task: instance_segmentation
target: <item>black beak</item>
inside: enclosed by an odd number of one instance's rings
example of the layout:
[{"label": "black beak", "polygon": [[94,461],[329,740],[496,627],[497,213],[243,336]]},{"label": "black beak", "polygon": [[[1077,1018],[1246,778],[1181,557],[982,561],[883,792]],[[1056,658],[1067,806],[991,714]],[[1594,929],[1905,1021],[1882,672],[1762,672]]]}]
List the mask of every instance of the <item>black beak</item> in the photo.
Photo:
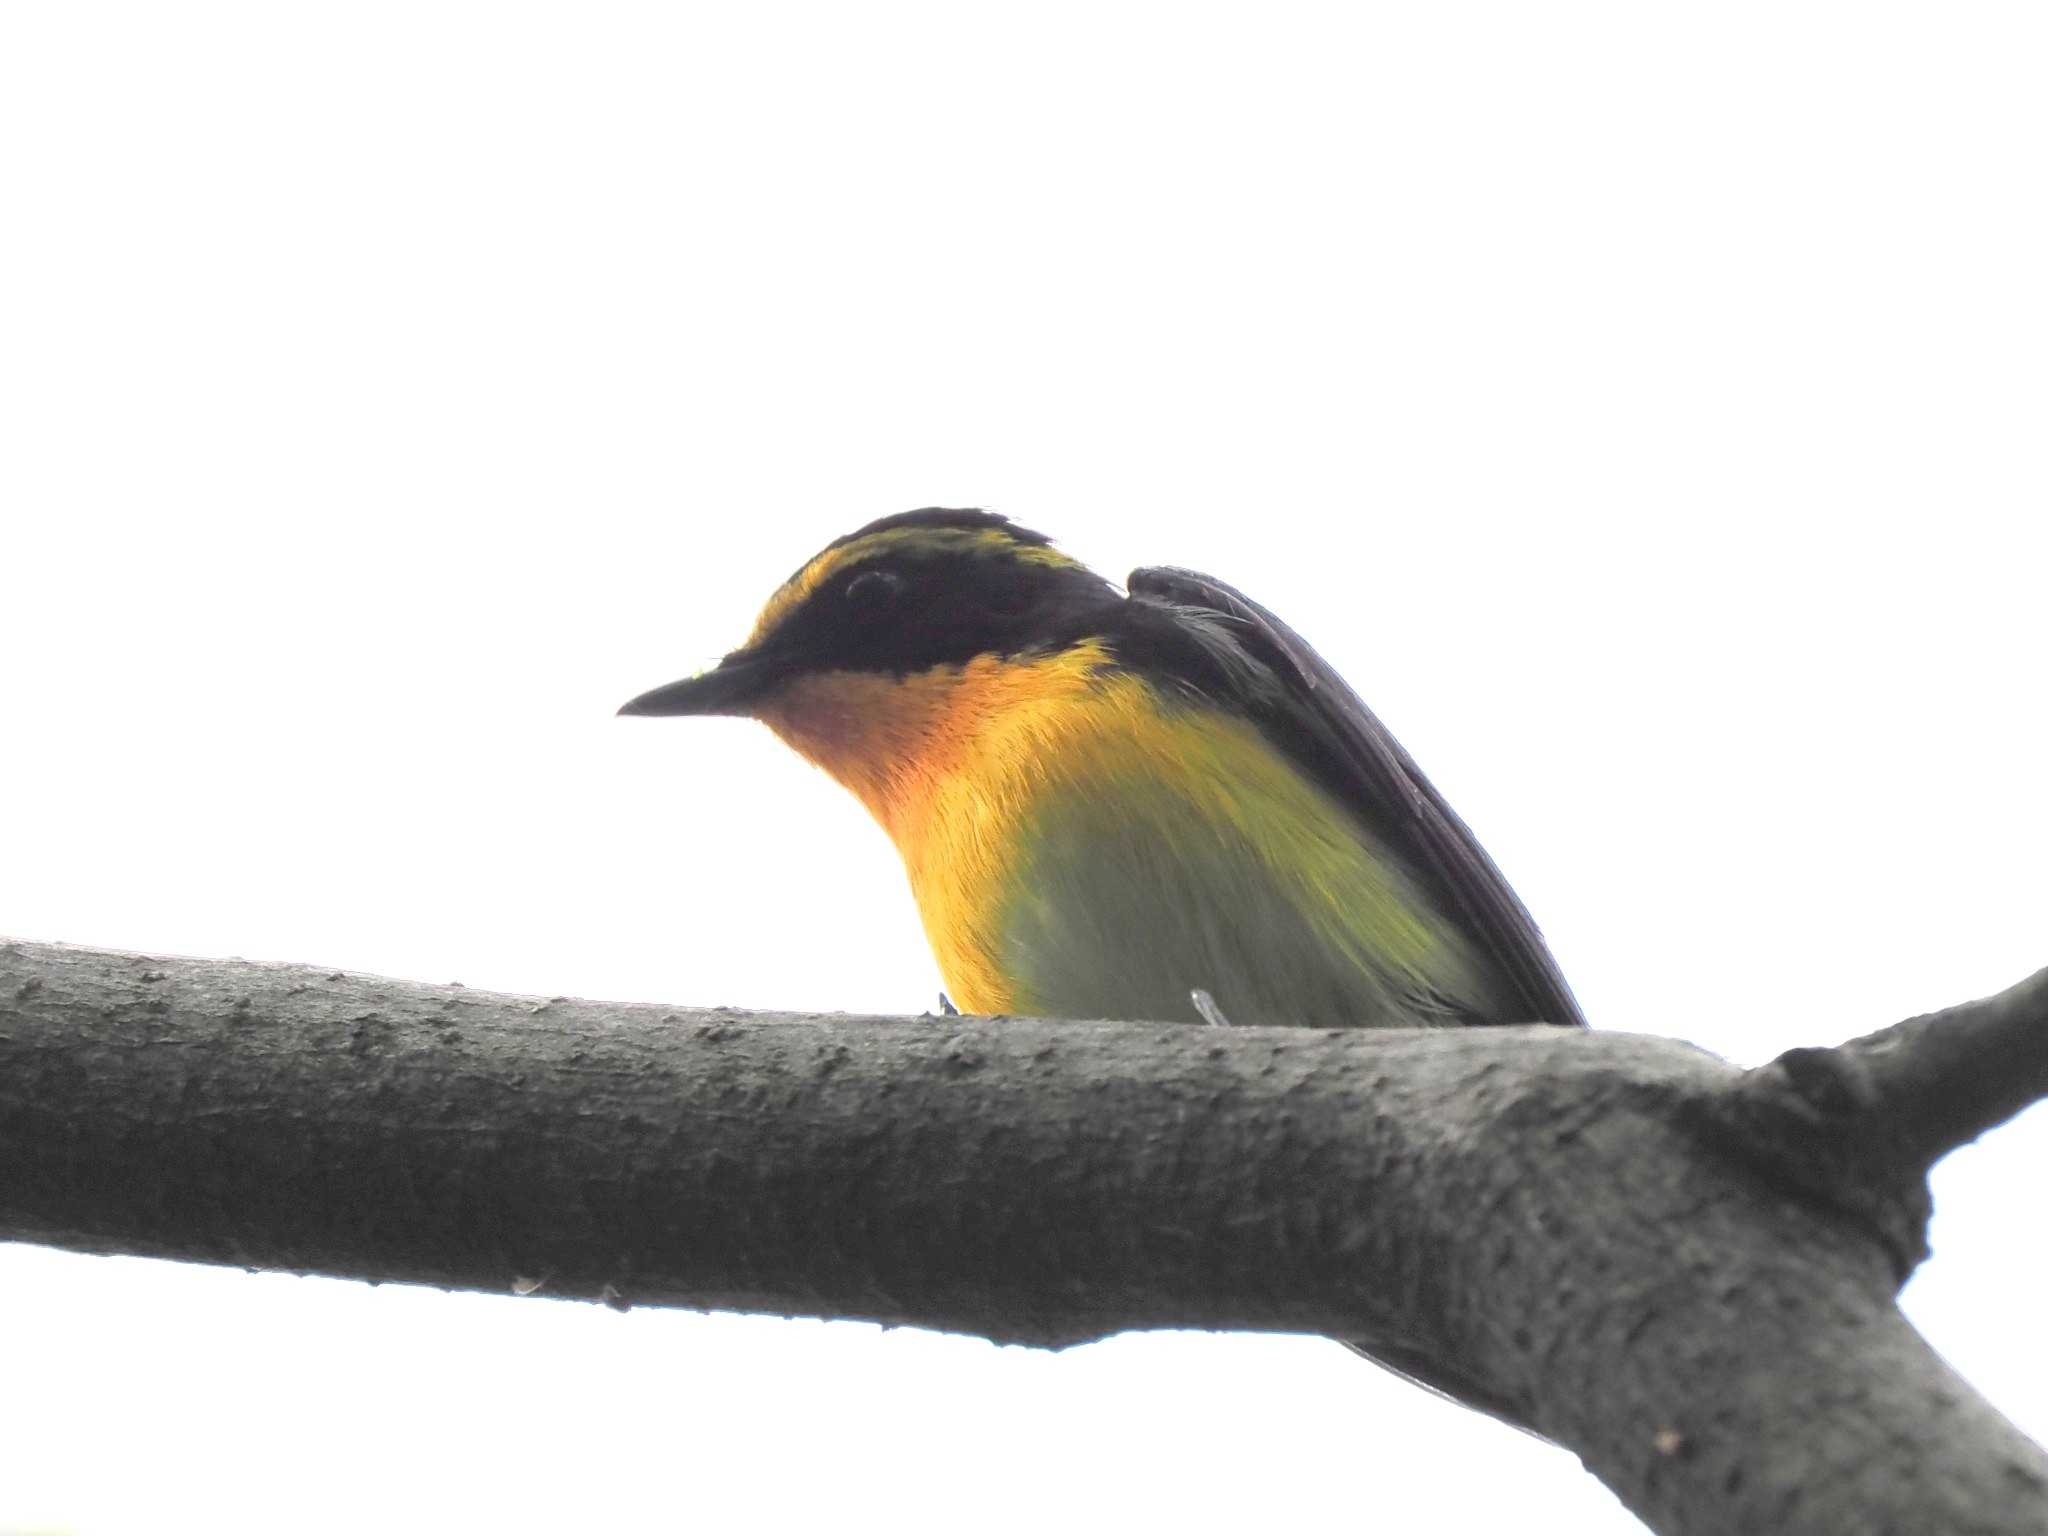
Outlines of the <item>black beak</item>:
[{"label": "black beak", "polygon": [[768,662],[756,652],[740,651],[729,654],[719,665],[703,673],[645,692],[618,708],[619,716],[748,715],[777,681]]}]

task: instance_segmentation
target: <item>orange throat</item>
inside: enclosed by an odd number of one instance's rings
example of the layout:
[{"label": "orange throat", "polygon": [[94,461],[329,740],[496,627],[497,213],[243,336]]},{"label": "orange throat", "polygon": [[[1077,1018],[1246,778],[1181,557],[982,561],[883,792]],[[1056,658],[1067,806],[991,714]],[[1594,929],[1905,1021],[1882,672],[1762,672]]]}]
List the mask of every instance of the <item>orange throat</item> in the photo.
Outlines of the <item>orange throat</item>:
[{"label": "orange throat", "polygon": [[757,710],[757,716],[791,747],[850,789],[889,834],[904,862],[928,937],[955,1002],[972,1012],[1007,1012],[1013,992],[999,965],[995,930],[998,908],[1012,876],[1016,841],[1075,716],[1097,686],[1096,671],[1108,658],[1100,645],[1090,642],[1054,655],[1030,658],[986,657],[901,678],[885,674],[829,672],[798,679]]},{"label": "orange throat", "polygon": [[926,820],[951,788],[979,786],[987,792],[1029,770],[1030,760],[1045,749],[1049,725],[1094,687],[1095,674],[1108,658],[1100,646],[1091,642],[1054,655],[1023,659],[982,656],[962,666],[943,666],[901,678],[886,673],[826,672],[799,678],[758,709],[758,717],[793,748],[856,794],[909,858]]},{"label": "orange throat", "polygon": [[957,670],[944,669],[899,681],[887,675],[844,672],[818,674],[799,679],[758,710],[758,717],[788,745],[850,790],[901,845],[905,816],[943,755],[956,698],[964,684]]}]

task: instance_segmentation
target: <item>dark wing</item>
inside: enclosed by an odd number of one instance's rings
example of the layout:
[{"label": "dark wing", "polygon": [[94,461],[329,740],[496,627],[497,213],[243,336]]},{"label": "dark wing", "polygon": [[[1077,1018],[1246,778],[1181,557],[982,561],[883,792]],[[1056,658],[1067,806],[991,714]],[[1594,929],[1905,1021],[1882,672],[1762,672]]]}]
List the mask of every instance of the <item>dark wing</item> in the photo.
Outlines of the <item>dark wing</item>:
[{"label": "dark wing", "polygon": [[[1472,933],[1515,989],[1516,1016],[1474,1022],[1584,1025],[1584,1018],[1532,918],[1481,846],[1396,740],[1350,688],[1306,642],[1272,613],[1221,581],[1174,567],[1134,570],[1126,585],[1133,605],[1154,605],[1171,624],[1132,626],[1131,639],[1140,652],[1154,646],[1179,648],[1186,663],[1192,648],[1205,653],[1191,685],[1225,690],[1302,767],[1408,859],[1451,912],[1462,915]],[[1215,627],[1277,685],[1256,686],[1217,649]],[[1163,649],[1142,659],[1174,671],[1175,659]]]}]

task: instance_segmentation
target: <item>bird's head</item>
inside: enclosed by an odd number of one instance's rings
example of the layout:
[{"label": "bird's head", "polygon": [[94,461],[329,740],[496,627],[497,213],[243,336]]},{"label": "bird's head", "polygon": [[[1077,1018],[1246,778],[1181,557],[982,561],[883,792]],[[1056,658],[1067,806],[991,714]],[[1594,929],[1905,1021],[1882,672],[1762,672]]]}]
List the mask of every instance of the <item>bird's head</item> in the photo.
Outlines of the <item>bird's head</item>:
[{"label": "bird's head", "polygon": [[1031,669],[1082,647],[1121,598],[1114,587],[1053,546],[1045,536],[979,510],[931,508],[883,518],[836,540],[808,561],[772,594],[746,643],[706,672],[643,693],[620,708],[627,715],[731,715],[755,717],[875,805],[880,780],[929,755],[935,737],[1016,692]]}]

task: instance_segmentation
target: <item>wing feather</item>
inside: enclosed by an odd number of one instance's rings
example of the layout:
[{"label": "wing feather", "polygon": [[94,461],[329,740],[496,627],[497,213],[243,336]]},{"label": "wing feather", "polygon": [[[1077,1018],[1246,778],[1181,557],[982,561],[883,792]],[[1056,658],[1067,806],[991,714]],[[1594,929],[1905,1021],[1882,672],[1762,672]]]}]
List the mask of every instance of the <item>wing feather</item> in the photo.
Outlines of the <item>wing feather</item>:
[{"label": "wing feather", "polygon": [[[1208,652],[1207,686],[1224,688],[1296,762],[1412,862],[1413,869],[1468,925],[1471,933],[1513,986],[1516,1016],[1477,1022],[1584,1025],[1583,1015],[1532,918],[1480,844],[1382,723],[1312,647],[1275,615],[1227,584],[1192,571],[1159,566],[1135,570],[1126,582],[1131,602],[1168,608],[1181,634]],[[1232,644],[1218,645],[1220,631]]]}]

